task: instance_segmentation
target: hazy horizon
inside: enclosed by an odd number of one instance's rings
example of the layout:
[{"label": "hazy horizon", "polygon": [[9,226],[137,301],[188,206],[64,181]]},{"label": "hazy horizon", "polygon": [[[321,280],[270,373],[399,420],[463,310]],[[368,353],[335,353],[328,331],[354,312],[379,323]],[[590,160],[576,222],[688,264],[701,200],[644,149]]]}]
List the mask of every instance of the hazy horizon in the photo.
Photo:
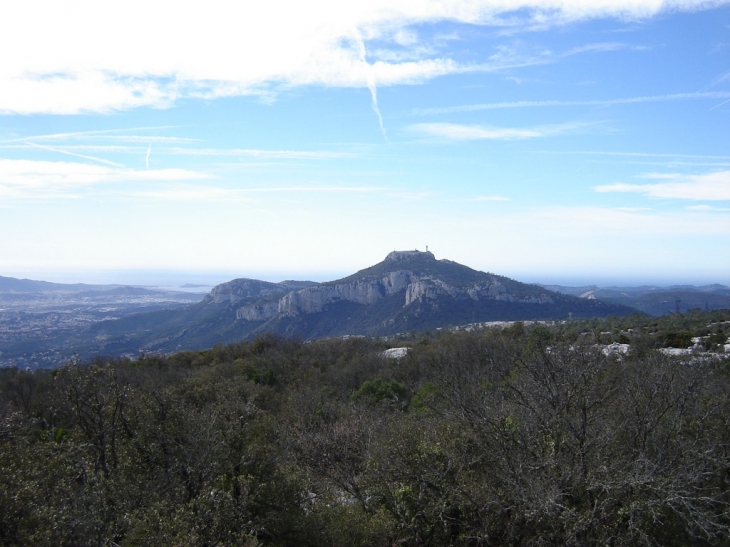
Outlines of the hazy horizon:
[{"label": "hazy horizon", "polygon": [[[210,287],[239,278],[248,278],[277,283],[286,280],[295,280],[321,282],[335,281],[353,274],[357,270],[347,271],[316,272],[246,271],[242,272],[230,271],[162,270],[52,271],[35,270],[31,271],[0,272],[0,276],[68,284],[80,283],[89,284],[130,285],[171,289],[181,289],[185,284],[202,285],[202,288],[186,287],[192,292],[207,292]],[[669,277],[609,276],[582,274],[566,274],[523,272],[512,272],[508,273],[488,270],[492,273],[508,277],[526,283],[575,287],[594,285],[601,287],[654,285],[662,287],[677,285],[689,285],[700,286],[718,284],[730,287],[730,282],[726,279],[720,279],[697,277],[673,278]],[[371,265],[365,265],[359,269],[363,269]]]}]

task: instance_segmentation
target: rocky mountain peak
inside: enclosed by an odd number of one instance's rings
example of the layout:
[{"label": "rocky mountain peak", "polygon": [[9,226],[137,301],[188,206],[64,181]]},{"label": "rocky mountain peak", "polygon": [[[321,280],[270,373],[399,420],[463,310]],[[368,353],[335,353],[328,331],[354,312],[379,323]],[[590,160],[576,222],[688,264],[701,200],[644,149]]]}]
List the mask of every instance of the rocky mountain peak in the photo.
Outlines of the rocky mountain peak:
[{"label": "rocky mountain peak", "polygon": [[433,311],[446,302],[497,302],[523,305],[528,304],[544,305],[553,303],[553,297],[538,287],[525,285],[499,276],[477,271],[451,261],[437,261],[431,252],[414,251],[394,251],[388,254],[384,261],[346,278],[293,291],[275,298],[269,298],[241,306],[237,311],[237,319],[261,323],[275,318],[293,317],[323,312],[331,306],[349,303],[374,307],[387,300],[386,306],[402,310],[416,303]]},{"label": "rocky mountain peak", "polygon": [[386,261],[402,262],[410,260],[415,258],[428,259],[435,260],[435,256],[431,252],[427,251],[409,250],[411,251],[394,251],[390,253],[386,256]]}]

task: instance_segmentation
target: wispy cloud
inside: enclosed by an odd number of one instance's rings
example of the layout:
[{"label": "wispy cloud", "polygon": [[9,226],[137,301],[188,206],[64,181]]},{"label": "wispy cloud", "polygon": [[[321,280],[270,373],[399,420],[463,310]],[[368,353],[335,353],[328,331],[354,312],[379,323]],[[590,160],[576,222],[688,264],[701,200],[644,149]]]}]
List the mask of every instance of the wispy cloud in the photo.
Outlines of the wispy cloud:
[{"label": "wispy cloud", "polygon": [[409,126],[410,130],[424,134],[454,140],[512,140],[538,138],[585,131],[589,127],[597,124],[570,123],[540,126],[525,128],[510,128],[455,124],[451,123],[421,123]]},{"label": "wispy cloud", "polygon": [[376,187],[318,186],[281,186],[245,188],[231,188],[208,185],[175,184],[153,189],[124,192],[126,196],[138,198],[168,201],[230,201],[253,202],[259,200],[257,196],[274,193],[291,195],[296,194],[363,194],[384,192],[386,188]]},{"label": "wispy cloud", "polygon": [[670,153],[635,152],[629,151],[590,150],[540,150],[533,153],[557,155],[591,156],[622,159],[622,163],[650,166],[658,166],[662,168],[677,168],[684,166],[696,169],[702,168],[719,170],[730,167],[730,155],[694,154]]},{"label": "wispy cloud", "polygon": [[686,209],[691,211],[708,212],[730,212],[730,208],[726,207],[717,207],[703,204],[699,205],[687,206]]},{"label": "wispy cloud", "polygon": [[627,151],[590,150],[589,150],[561,150],[557,151],[542,151],[545,153],[569,154],[582,155],[617,156],[622,157],[659,158],[663,159],[668,158],[678,158],[691,159],[710,160],[714,159],[719,160],[725,160],[730,161],[730,155],[685,154],[681,153],[659,153],[649,152]]},{"label": "wispy cloud", "polygon": [[194,139],[179,137],[172,137],[157,135],[141,135],[137,132],[146,131],[152,131],[167,130],[175,128],[175,126],[144,126],[139,127],[71,132],[31,135],[0,140],[0,144],[31,141],[35,142],[53,140],[51,141],[83,140],[87,140],[91,138],[95,140],[104,139],[111,139],[130,142],[166,142],[171,143],[194,142],[198,139]]},{"label": "wispy cloud", "polygon": [[90,160],[101,163],[117,167],[124,167],[123,165],[105,159],[69,151],[60,148],[37,144],[29,142],[26,145],[31,148],[35,148],[80,158]]},{"label": "wispy cloud", "polygon": [[96,136],[94,140],[112,140],[118,142],[136,143],[175,144],[185,144],[199,142],[201,139],[196,139],[180,137],[175,137],[155,135],[143,136],[145,135],[117,135],[113,136],[104,135],[100,136]]},{"label": "wispy cloud", "polygon": [[665,180],[666,182],[651,184],[633,184],[619,183],[608,185],[595,186],[594,190],[601,193],[612,192],[625,192],[642,194],[649,197],[660,198],[711,201],[730,201],[730,171],[719,171],[716,172],[698,175],[666,174],[647,174],[647,178]]},{"label": "wispy cloud", "polygon": [[[488,26],[513,30],[560,25],[593,18],[645,19],[665,10],[699,10],[724,4],[725,0],[679,0],[664,2],[653,0],[620,0],[589,2],[582,0],[476,0],[469,2],[386,0],[351,2],[322,0],[294,3],[284,0],[274,0],[254,5],[226,0],[181,3],[171,10],[167,5],[136,0],[109,3],[81,0],[71,10],[63,3],[37,0],[0,4],[0,50],[23,52],[5,57],[0,68],[0,112],[73,114],[87,112],[108,112],[142,106],[169,107],[181,98],[209,98],[254,94],[268,101],[280,90],[294,86],[311,85],[370,88],[371,92],[378,86],[419,82],[442,75],[472,70],[490,70],[513,63],[537,62],[541,59],[499,59],[465,64],[457,60],[459,55],[434,41],[430,51],[411,30],[418,25],[432,26],[440,22]],[[369,64],[351,37],[360,34],[364,45],[377,44],[378,56]],[[604,49],[616,46],[605,44],[591,47]],[[237,60],[231,63],[231,51]]]},{"label": "wispy cloud", "polygon": [[288,150],[254,149],[196,148],[165,148],[163,152],[175,155],[204,156],[220,156],[247,157],[261,159],[302,160],[323,160],[359,157],[361,154],[349,152],[342,152],[322,150],[307,151],[303,150]]},{"label": "wispy cloud", "polygon": [[499,102],[437,108],[419,109],[413,111],[417,114],[440,114],[502,109],[567,107],[576,106],[610,107],[618,105],[687,100],[730,99],[730,92],[719,92],[676,93],[672,94],[630,97],[624,98],[569,101],[557,100]]},{"label": "wispy cloud", "polygon": [[175,185],[176,186],[144,190],[136,190],[123,192],[124,196],[129,197],[146,200],[175,201],[210,202],[251,202],[255,201],[250,194],[234,189],[211,186]]},{"label": "wispy cloud", "polygon": [[247,188],[245,191],[251,193],[269,193],[273,192],[282,193],[292,193],[296,192],[303,193],[370,193],[384,191],[386,188],[371,186],[287,186],[281,187],[274,186],[270,187]]},{"label": "wispy cloud", "polygon": [[[315,161],[320,160],[349,159],[363,157],[363,153],[328,150],[299,150],[212,148],[180,147],[161,146],[155,148],[156,155],[189,156],[231,157],[259,159],[292,160],[308,160]],[[148,147],[111,144],[63,144],[51,146],[29,142],[14,142],[10,144],[0,144],[0,149],[23,150],[41,149],[121,167],[120,164],[94,156],[88,155],[93,153],[102,154],[146,154],[151,150],[151,146],[155,141],[138,141],[142,144],[149,142]]]},{"label": "wispy cloud", "polygon": [[183,169],[174,169],[142,170],[72,162],[60,162],[0,159],[0,197],[7,199],[41,199],[74,196],[79,189],[119,182],[162,182],[206,179],[211,177],[207,174]]}]

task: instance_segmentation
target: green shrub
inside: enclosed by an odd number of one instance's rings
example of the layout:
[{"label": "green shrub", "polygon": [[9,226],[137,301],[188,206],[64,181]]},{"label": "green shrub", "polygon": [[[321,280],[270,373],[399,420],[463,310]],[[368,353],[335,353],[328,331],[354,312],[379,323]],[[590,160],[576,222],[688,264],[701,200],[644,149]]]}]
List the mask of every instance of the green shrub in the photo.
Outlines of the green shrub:
[{"label": "green shrub", "polygon": [[374,403],[379,403],[383,401],[398,402],[406,399],[407,389],[397,381],[393,380],[376,379],[371,381],[366,381],[352,394],[352,400],[356,400],[367,399]]}]

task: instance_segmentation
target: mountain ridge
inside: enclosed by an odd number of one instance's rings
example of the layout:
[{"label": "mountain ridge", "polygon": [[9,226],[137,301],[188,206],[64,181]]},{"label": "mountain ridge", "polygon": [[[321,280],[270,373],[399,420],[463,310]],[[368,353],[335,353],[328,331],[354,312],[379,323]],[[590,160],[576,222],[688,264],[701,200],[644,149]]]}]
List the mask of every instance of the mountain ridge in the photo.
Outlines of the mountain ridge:
[{"label": "mountain ridge", "polygon": [[433,300],[442,295],[457,298],[476,300],[487,299],[534,304],[547,304],[553,302],[553,297],[537,285],[527,285],[502,276],[478,271],[452,261],[435,259],[433,253],[416,251],[393,251],[381,262],[341,279],[315,285],[287,293],[278,299],[269,299],[242,307],[237,310],[237,319],[255,322],[273,320],[277,315],[290,316],[320,312],[328,305],[342,300],[371,306],[382,299],[404,291],[404,308],[417,301]]},{"label": "mountain ridge", "polygon": [[668,313],[682,313],[692,309],[702,309],[709,310],[730,308],[730,287],[718,284],[700,286],[682,285],[675,285],[664,287],[655,285],[629,286],[620,287],[616,286],[601,287],[594,285],[575,287],[556,285],[541,285],[544,287],[562,293],[576,296],[587,299],[596,299],[606,302],[631,306],[640,312],[655,316],[659,316]]},{"label": "mountain ridge", "polygon": [[[53,355],[57,361],[63,355],[75,353],[82,359],[100,355],[136,357],[140,352],[165,353],[202,349],[252,338],[265,333],[308,339],[350,335],[389,336],[404,332],[451,327],[480,322],[514,320],[549,320],[631,314],[637,310],[627,306],[561,294],[533,284],[527,284],[496,274],[479,271],[450,260],[437,260],[432,252],[415,250],[390,252],[384,260],[343,278],[322,283],[290,280],[277,283],[240,277],[217,285],[199,302],[176,309],[161,309],[93,323],[83,330],[59,332],[36,340],[22,340],[11,346],[2,347],[3,359],[19,355],[28,362],[28,355]],[[30,366],[58,366],[45,363]]]}]

